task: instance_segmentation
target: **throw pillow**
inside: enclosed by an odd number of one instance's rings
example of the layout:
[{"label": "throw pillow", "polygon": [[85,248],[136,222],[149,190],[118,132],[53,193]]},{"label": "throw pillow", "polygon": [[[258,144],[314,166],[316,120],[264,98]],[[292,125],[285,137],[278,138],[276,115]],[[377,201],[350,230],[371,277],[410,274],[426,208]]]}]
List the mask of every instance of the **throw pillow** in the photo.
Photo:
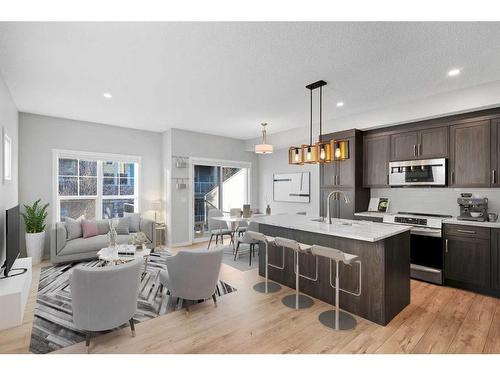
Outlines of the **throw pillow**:
[{"label": "throw pillow", "polygon": [[130,222],[130,229],[129,227],[130,232],[139,232],[140,230],[140,213],[129,213],[125,212],[124,215],[124,217],[129,218]]},{"label": "throw pillow", "polygon": [[129,227],[130,229],[130,218],[128,217],[124,217],[119,219],[117,225],[116,223],[115,229],[118,235],[128,235],[130,232]]},{"label": "throw pillow", "polygon": [[91,237],[96,236],[98,235],[98,231],[97,222],[94,220],[87,220],[83,219],[81,224],[82,228],[83,236],[83,238],[87,238]]},{"label": "throw pillow", "polygon": [[108,233],[110,228],[109,227],[109,220],[97,220],[96,222],[98,233],[98,235],[104,235]]},{"label": "throw pillow", "polygon": [[68,240],[72,240],[77,238],[82,237],[82,230],[81,223],[82,217],[77,218],[79,219],[74,219],[66,216],[65,220],[65,224],[67,232],[67,238]]}]

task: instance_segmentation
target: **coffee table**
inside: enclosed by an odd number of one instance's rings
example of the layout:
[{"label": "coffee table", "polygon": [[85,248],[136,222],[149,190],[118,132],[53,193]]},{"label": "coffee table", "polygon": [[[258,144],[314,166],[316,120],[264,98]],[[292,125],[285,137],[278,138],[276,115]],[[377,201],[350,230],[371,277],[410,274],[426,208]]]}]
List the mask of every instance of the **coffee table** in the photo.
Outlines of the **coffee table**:
[{"label": "coffee table", "polygon": [[97,254],[99,260],[106,262],[107,264],[114,265],[125,263],[135,259],[143,258],[145,263],[144,272],[148,271],[147,270],[148,262],[151,250],[147,248],[140,250],[135,250],[135,253],[132,255],[128,255],[118,254],[122,251],[126,251],[129,249],[135,249],[135,245],[129,248],[126,246],[120,245],[113,248],[106,247],[100,250]]}]

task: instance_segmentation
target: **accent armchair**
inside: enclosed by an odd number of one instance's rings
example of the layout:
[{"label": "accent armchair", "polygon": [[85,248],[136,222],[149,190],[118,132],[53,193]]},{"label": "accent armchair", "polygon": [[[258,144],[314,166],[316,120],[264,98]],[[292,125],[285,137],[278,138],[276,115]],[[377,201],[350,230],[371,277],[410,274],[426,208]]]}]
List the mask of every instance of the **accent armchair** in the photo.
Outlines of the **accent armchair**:
[{"label": "accent armchair", "polygon": [[72,299],[73,321],[77,328],[86,331],[86,347],[88,353],[90,348],[90,341],[92,333],[116,328],[128,322],[135,338],[135,330],[133,318],[136,312],[140,281],[143,264],[143,259],[136,259],[125,264],[106,267],[90,267],[82,265],[75,266],[70,276],[70,284]]},{"label": "accent armchair", "polygon": [[167,294],[187,300],[185,306],[187,313],[189,310],[189,302],[199,300],[203,300],[212,297],[215,307],[217,304],[215,290],[218,279],[222,261],[223,251],[221,247],[206,251],[192,250],[180,251],[176,256],[168,257],[166,261],[167,269],[160,272],[160,290],[163,294],[164,287],[167,291]]}]

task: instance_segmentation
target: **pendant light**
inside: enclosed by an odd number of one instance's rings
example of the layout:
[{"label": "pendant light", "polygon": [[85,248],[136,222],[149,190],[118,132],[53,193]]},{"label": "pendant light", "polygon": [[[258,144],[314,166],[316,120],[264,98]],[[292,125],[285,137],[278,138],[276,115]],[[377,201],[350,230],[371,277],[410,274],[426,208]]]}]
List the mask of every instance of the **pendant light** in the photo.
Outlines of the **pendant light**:
[{"label": "pendant light", "polygon": [[273,152],[273,147],[271,144],[267,144],[266,129],[267,123],[261,123],[262,129],[262,143],[260,144],[255,145],[255,153],[260,154],[269,154]]},{"label": "pendant light", "polygon": [[[293,146],[289,148],[289,164],[296,164],[300,165],[305,163],[310,164],[330,162],[332,160],[331,153],[331,142],[322,142],[322,87],[327,84],[325,81],[321,80],[305,86],[310,92],[310,121],[309,144],[302,145],[299,147]],[[313,90],[320,88],[319,127],[319,140],[314,144],[312,135],[313,131]]]}]

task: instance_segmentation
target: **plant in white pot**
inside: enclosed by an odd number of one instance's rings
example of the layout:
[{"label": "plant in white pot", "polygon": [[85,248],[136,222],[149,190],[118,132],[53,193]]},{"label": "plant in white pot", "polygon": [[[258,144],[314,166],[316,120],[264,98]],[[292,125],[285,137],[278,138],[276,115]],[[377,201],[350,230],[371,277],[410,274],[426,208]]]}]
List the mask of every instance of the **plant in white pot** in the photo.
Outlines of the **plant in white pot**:
[{"label": "plant in white pot", "polygon": [[48,214],[47,211],[49,204],[40,205],[41,200],[39,199],[30,206],[24,204],[25,212],[21,214],[24,220],[26,235],[26,248],[28,257],[32,257],[32,264],[37,264],[41,262],[43,253],[45,238],[45,229],[46,225],[45,222]]}]

